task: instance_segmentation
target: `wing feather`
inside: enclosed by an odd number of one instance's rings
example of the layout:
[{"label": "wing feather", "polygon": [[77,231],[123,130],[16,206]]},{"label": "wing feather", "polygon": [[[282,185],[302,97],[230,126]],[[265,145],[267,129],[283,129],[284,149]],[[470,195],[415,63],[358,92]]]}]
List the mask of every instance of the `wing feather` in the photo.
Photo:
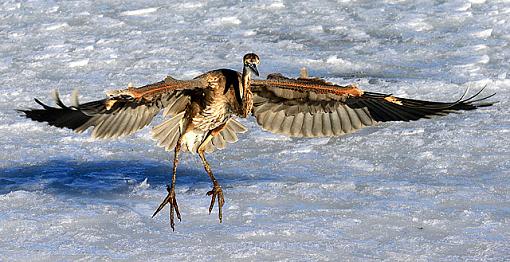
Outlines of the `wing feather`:
[{"label": "wing feather", "polygon": [[227,126],[230,128],[235,132],[238,133],[244,133],[248,131],[248,129],[246,127],[236,120],[232,118],[228,121]]},{"label": "wing feather", "polygon": [[369,111],[365,108],[358,108],[356,109],[355,110],[356,114],[357,114],[364,126],[370,126],[374,124],[373,120],[368,112]]},{"label": "wing feather", "polygon": [[219,135],[215,136],[212,140],[213,144],[216,148],[220,149],[220,150],[225,148],[226,144],[224,139],[222,135]]},{"label": "wing feather", "polygon": [[287,135],[291,135],[291,130],[293,121],[295,117],[296,116],[290,115],[292,116],[285,116],[285,118],[283,122],[279,131],[279,133],[281,133]]},{"label": "wing feather", "polygon": [[132,120],[129,124],[129,125],[126,131],[127,133],[128,134],[134,133],[132,132],[137,129],[137,126],[136,126],[140,118],[140,112],[139,108],[136,108],[132,110]]},{"label": "wing feather", "polygon": [[355,130],[359,129],[363,127],[361,121],[358,116],[352,108],[346,107],[345,108],[349,116],[350,122],[353,130]]},{"label": "wing feather", "polygon": [[226,126],[221,134],[226,142],[229,143],[233,143],[237,142],[238,139],[237,136],[234,131],[229,128],[231,127]]},{"label": "wing feather", "polygon": [[244,133],[247,131],[246,127],[239,122],[235,118],[230,118],[226,123],[223,129],[217,134],[213,137],[211,141],[207,144],[206,148],[206,152],[212,152],[216,149],[222,149],[226,147],[226,143],[234,143],[238,141],[238,137],[237,134]]},{"label": "wing feather", "polygon": [[303,126],[304,117],[304,113],[302,112],[298,112],[294,117],[291,128],[290,132],[291,134],[291,136],[303,136],[301,131]]},{"label": "wing feather", "polygon": [[313,127],[313,116],[310,112],[306,112],[304,115],[302,131],[302,134],[306,137],[313,137],[312,131]]},{"label": "wing feather", "polygon": [[180,134],[179,129],[178,127],[173,127],[173,128],[170,133],[170,135],[171,139],[169,140],[170,142],[166,144],[165,149],[167,151],[173,151],[176,146],[179,139]]},{"label": "wing feather", "polygon": [[103,121],[98,124],[100,125],[95,126],[92,133],[92,137],[95,138],[103,138],[104,130],[105,130],[112,119],[112,117],[110,116],[108,117],[104,117],[104,119]]},{"label": "wing feather", "polygon": [[268,111],[264,121],[263,126],[265,126],[266,129],[270,129],[271,128],[271,124],[276,114],[276,113],[272,111]]},{"label": "wing feather", "polygon": [[285,111],[281,110],[276,112],[271,123],[269,124],[271,125],[270,129],[273,131],[277,132],[281,130],[281,127],[283,122],[285,118]]},{"label": "wing feather", "polygon": [[312,114],[313,119],[313,123],[312,134],[313,137],[318,137],[323,136],[323,135],[322,131],[323,127],[322,123],[323,121],[322,117],[323,113],[318,113],[313,115]]},{"label": "wing feather", "polygon": [[104,121],[101,125],[101,137],[104,138],[111,138],[111,134],[112,128],[116,127],[115,126],[116,121],[119,117],[119,115],[121,115],[122,110],[119,110],[119,112],[113,114]]},{"label": "wing feather", "polygon": [[332,129],[331,121],[330,117],[330,113],[323,113],[322,116],[322,134],[325,136],[332,136],[334,135]]},{"label": "wing feather", "polygon": [[340,106],[336,108],[336,110],[341,122],[343,132],[346,133],[350,133],[352,128],[351,121],[347,112],[344,105],[340,105]]},{"label": "wing feather", "polygon": [[158,146],[165,148],[166,151],[171,151],[176,146],[178,139],[181,134],[180,126],[186,112],[182,112],[164,121],[159,125],[154,127],[151,132],[152,138],[158,142]]},{"label": "wing feather", "polygon": [[338,113],[336,111],[334,112],[329,113],[331,122],[332,131],[335,136],[338,136],[344,134],[342,127],[341,121]]}]

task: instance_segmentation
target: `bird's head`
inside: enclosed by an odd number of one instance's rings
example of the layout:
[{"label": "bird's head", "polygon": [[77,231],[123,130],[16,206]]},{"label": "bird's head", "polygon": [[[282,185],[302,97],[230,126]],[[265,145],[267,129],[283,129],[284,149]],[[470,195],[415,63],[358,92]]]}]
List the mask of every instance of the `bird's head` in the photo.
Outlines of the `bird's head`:
[{"label": "bird's head", "polygon": [[260,62],[258,55],[257,55],[254,53],[249,53],[245,55],[244,54],[243,60],[244,68],[247,69],[255,74],[255,75],[259,76],[259,72],[258,71],[257,66]]}]

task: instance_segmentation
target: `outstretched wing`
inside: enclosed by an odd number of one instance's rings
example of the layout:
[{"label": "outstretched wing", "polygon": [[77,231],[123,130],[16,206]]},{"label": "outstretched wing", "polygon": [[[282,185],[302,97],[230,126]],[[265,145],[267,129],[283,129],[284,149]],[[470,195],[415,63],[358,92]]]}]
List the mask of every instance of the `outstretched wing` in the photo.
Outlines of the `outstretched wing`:
[{"label": "outstretched wing", "polygon": [[189,102],[189,94],[198,89],[208,87],[209,83],[203,79],[185,80],[178,80],[168,77],[163,81],[140,87],[113,91],[109,93],[107,98],[82,104],[78,102],[77,92],[72,93],[72,106],[66,106],[60,99],[57,91],[54,92],[54,97],[57,107],[53,107],[46,105],[37,99],[34,100],[44,108],[40,109],[17,110],[24,113],[26,117],[39,122],[46,122],[51,125],[62,128],[69,128],[80,133],[93,126],[92,137],[97,138],[114,138],[131,134],[149,124],[155,115],[164,108],[164,115],[175,115],[183,111]]},{"label": "outstretched wing", "polygon": [[267,80],[253,80],[251,85],[254,96],[254,107],[253,111],[258,123],[266,130],[295,137],[311,137],[336,136],[353,132],[364,127],[373,125],[378,122],[395,121],[411,121],[438,115],[444,115],[459,110],[472,110],[480,107],[489,106],[494,103],[482,101],[494,95],[481,98],[477,98],[482,90],[471,97],[448,103],[399,98],[391,95],[363,91],[354,86],[340,86],[315,78],[305,78],[291,79],[278,74],[273,74],[268,76]]}]

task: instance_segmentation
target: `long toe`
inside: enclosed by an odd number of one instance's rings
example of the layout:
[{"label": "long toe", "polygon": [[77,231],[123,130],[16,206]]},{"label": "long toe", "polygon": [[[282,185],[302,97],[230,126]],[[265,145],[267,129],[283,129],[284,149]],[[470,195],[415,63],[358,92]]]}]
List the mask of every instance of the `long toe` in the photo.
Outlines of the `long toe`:
[{"label": "long toe", "polygon": [[220,190],[218,194],[218,213],[219,211],[218,215],[220,223],[222,223],[222,208],[225,202],[224,199],[223,193],[221,189]]},{"label": "long toe", "polygon": [[161,203],[153,214],[152,217],[153,218],[167,205],[170,201],[171,196],[170,193],[169,193]]},{"label": "long toe", "polygon": [[175,209],[175,214],[176,212],[177,218],[180,220],[178,221],[182,221],[181,218],[181,217],[177,203],[176,199],[175,198],[174,196],[174,201],[173,205]]},{"label": "long toe", "polygon": [[210,196],[211,196],[211,200],[209,210],[209,215],[212,212],[215,202],[216,197],[216,193],[212,191],[210,191],[206,194]]}]

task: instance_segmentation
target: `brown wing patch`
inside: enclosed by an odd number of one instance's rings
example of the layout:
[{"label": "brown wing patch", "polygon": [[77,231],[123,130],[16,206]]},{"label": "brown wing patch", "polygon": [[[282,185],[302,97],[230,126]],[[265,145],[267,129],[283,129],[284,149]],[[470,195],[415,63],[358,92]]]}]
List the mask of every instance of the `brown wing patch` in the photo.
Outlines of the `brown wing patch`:
[{"label": "brown wing patch", "polygon": [[178,90],[182,90],[203,88],[207,88],[209,84],[207,80],[202,78],[198,78],[190,80],[178,80],[170,76],[166,76],[165,80],[143,86],[138,88],[128,87],[127,89],[117,90],[107,92],[107,95],[116,97],[121,96],[125,96],[133,98],[139,100],[141,99],[146,100],[151,100],[160,95],[167,93],[171,93]]},{"label": "brown wing patch", "polygon": [[[322,99],[324,98],[317,95],[333,95],[323,97],[334,100],[338,100],[350,96],[361,96],[364,92],[355,85],[343,86],[336,85],[326,82],[321,79],[289,79],[279,75],[270,75],[267,80],[252,80],[251,84],[254,89],[267,87],[271,87],[271,91],[280,92],[279,96],[290,96],[284,90],[295,92],[292,96],[298,96],[300,95],[295,93],[304,93],[310,95],[314,95]],[[290,100],[295,97],[289,97]]]}]

